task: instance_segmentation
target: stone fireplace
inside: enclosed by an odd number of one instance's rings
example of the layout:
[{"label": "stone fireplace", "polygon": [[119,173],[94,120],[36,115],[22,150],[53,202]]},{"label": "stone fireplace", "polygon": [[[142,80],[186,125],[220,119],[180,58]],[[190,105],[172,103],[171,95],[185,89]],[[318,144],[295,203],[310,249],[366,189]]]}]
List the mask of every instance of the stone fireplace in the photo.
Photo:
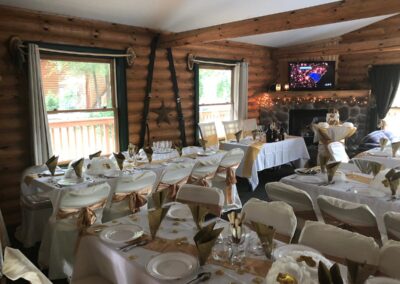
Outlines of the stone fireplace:
[{"label": "stone fireplace", "polygon": [[289,112],[289,134],[297,136],[301,136],[305,139],[306,145],[312,145],[314,137],[314,133],[312,129],[312,124],[320,122],[325,121],[326,115],[328,111],[327,109],[291,109]]}]

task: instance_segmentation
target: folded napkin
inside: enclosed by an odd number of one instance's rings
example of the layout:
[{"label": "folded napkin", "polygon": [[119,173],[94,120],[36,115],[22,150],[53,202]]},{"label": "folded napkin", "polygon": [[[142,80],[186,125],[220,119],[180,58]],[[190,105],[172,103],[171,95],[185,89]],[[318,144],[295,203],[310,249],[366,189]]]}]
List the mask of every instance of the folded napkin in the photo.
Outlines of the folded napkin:
[{"label": "folded napkin", "polygon": [[380,137],[379,143],[381,151],[383,151],[387,144],[388,143],[388,139],[383,137],[381,139]]},{"label": "folded napkin", "polygon": [[321,172],[324,173],[326,172],[326,168],[327,162],[328,162],[330,157],[323,154],[320,154],[319,156],[319,160],[320,164]]},{"label": "folded napkin", "polygon": [[148,146],[148,147],[143,148],[144,151],[148,161],[149,161],[150,164],[152,161],[153,150],[152,148]]},{"label": "folded napkin", "polygon": [[243,239],[245,235],[244,234],[244,229],[242,225],[245,216],[244,212],[243,214],[237,214],[233,211],[228,214],[228,218],[230,223],[231,238],[233,243],[235,243],[240,244]]},{"label": "folded napkin", "polygon": [[396,157],[396,154],[400,147],[400,142],[394,142],[396,143],[392,143],[392,156],[395,157]]},{"label": "folded napkin", "polygon": [[391,169],[386,173],[385,178],[382,182],[385,187],[389,187],[393,196],[395,196],[400,182],[400,171],[396,171],[395,169]]},{"label": "folded napkin", "polygon": [[128,145],[128,154],[130,158],[133,158],[135,154],[135,152],[136,146],[134,144],[130,143]]},{"label": "folded napkin", "polygon": [[194,221],[196,225],[199,230],[203,227],[200,226],[203,224],[205,217],[209,213],[209,209],[201,205],[193,204],[187,204],[189,207],[191,211],[193,218]]},{"label": "folded napkin", "polygon": [[355,164],[360,171],[364,174],[368,174],[372,173],[375,177],[383,168],[383,165],[375,161],[372,161],[360,159],[353,159],[354,164]]},{"label": "folded napkin", "polygon": [[244,131],[241,130],[235,133],[234,134],[237,142],[239,143],[240,139],[241,139],[242,133]]},{"label": "folded napkin", "polygon": [[157,191],[153,193],[152,194],[153,207],[156,208],[162,208],[168,194],[166,191],[162,190],[163,191]]},{"label": "folded napkin", "polygon": [[57,168],[58,158],[60,157],[52,155],[54,156],[49,158],[46,162],[46,165],[50,172],[52,176],[54,176],[56,168]]},{"label": "folded napkin", "polygon": [[180,158],[182,156],[182,152],[183,148],[181,144],[175,144],[174,147],[178,153],[179,155]]},{"label": "folded napkin", "polygon": [[101,156],[102,151],[101,150],[99,151],[89,155],[89,159],[92,160],[93,158],[97,158]]},{"label": "folded napkin", "polygon": [[252,130],[251,133],[254,141],[255,140],[256,140],[257,135],[258,131],[256,130]]},{"label": "folded napkin", "polygon": [[115,160],[116,158],[117,164],[118,166],[121,171],[123,170],[123,166],[125,158],[125,156],[120,152],[118,153],[113,153]]},{"label": "folded napkin", "polygon": [[159,228],[162,221],[166,215],[169,209],[169,205],[168,207],[154,208],[148,210],[148,219],[149,227],[152,239],[155,239],[156,234]]},{"label": "folded napkin", "polygon": [[206,151],[206,149],[208,141],[204,139],[200,139],[200,143],[202,148],[203,148],[204,151]]},{"label": "folded napkin", "polygon": [[225,228],[214,229],[216,222],[213,222],[199,230],[193,238],[197,248],[199,261],[201,266],[205,264],[218,237],[223,230]]},{"label": "folded napkin", "polygon": [[82,177],[82,172],[83,168],[84,158],[82,158],[72,163],[71,166],[73,169],[77,177],[80,178]]},{"label": "folded napkin", "polygon": [[326,168],[327,172],[328,180],[329,183],[332,182],[334,176],[341,163],[340,161],[338,162],[333,162],[326,164]]},{"label": "folded napkin", "polygon": [[347,273],[349,284],[362,284],[366,281],[369,276],[374,274],[378,268],[375,266],[364,263],[363,264],[346,259],[346,262],[348,274]]},{"label": "folded napkin", "polygon": [[340,272],[340,269],[337,263],[336,263],[330,267],[332,268],[328,269],[326,266],[322,261],[319,262],[318,271],[318,279],[320,284],[342,284],[344,283]]},{"label": "folded napkin", "polygon": [[271,259],[273,247],[273,240],[275,235],[275,231],[276,231],[272,226],[268,226],[264,224],[257,222],[251,221],[251,225],[253,229],[257,234],[259,238],[265,254],[268,259]]}]

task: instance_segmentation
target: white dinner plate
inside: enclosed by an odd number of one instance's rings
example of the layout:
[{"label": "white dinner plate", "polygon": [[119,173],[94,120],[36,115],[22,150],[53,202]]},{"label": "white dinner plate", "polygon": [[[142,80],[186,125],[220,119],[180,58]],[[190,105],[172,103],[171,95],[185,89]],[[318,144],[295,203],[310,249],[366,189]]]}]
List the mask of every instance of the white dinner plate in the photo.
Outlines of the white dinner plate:
[{"label": "white dinner plate", "polygon": [[210,156],[216,154],[216,151],[210,150],[206,150],[208,151],[203,152],[205,151],[201,151],[197,152],[197,155],[200,156]]},{"label": "white dinner plate", "polygon": [[400,284],[400,281],[398,280],[386,277],[373,277],[366,280],[365,284]]},{"label": "white dinner plate", "polygon": [[296,252],[311,252],[316,254],[320,254],[318,251],[310,247],[302,245],[294,244],[288,244],[290,245],[286,245],[278,247],[273,251],[273,257],[277,260],[291,253]]},{"label": "white dinner plate", "polygon": [[359,194],[364,196],[373,197],[384,197],[386,196],[385,192],[379,191],[380,190],[376,190],[369,188],[353,188],[351,191],[356,194]]},{"label": "white dinner plate", "polygon": [[186,162],[185,161],[187,160],[184,158],[176,158],[172,160],[171,161],[171,162],[176,163]]},{"label": "white dinner plate", "polygon": [[154,277],[161,280],[175,280],[184,278],[189,276],[195,274],[198,268],[198,259],[188,254],[183,253],[179,252],[170,252],[168,253],[164,253],[156,256],[149,261],[146,267],[149,274]]},{"label": "white dinner plate", "polygon": [[[62,175],[66,172],[64,170],[60,169],[56,169],[55,173],[56,177],[58,175]],[[51,172],[48,170],[46,170],[41,173],[41,174],[45,176],[51,176]]]},{"label": "white dinner plate", "polygon": [[132,224],[119,224],[121,225],[117,225],[109,227],[108,227],[101,232],[100,237],[103,241],[114,244],[119,244],[128,242],[140,238],[143,234],[144,232],[142,228],[136,225]]},{"label": "white dinner plate", "polygon": [[84,178],[63,178],[57,181],[58,186],[59,185],[62,186],[70,186],[79,184],[84,182],[85,181]]},{"label": "white dinner plate", "polygon": [[184,219],[192,216],[191,212],[188,206],[184,204],[178,203],[176,203],[170,207],[168,211],[167,216],[172,219]]},{"label": "white dinner plate", "polygon": [[112,178],[119,177],[121,175],[121,171],[119,170],[114,170],[112,171],[106,171],[104,174],[105,177]]}]

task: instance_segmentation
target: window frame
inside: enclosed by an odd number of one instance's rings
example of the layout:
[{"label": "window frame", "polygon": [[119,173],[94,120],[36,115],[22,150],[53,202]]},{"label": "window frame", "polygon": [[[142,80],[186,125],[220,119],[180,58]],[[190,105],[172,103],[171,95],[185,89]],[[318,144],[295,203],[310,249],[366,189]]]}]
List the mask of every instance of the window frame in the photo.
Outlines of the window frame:
[{"label": "window frame", "polygon": [[[114,127],[115,141],[115,147],[114,151],[118,151],[120,148],[119,118],[120,115],[118,105],[117,78],[117,74],[116,63],[114,58],[106,58],[78,56],[71,55],[53,54],[44,53],[40,55],[40,60],[67,61],[77,62],[100,63],[106,63],[110,65],[110,73],[111,95],[111,101],[112,105],[110,109],[110,107],[84,109],[64,110],[60,110],[56,109],[49,111],[46,110],[47,115],[51,114],[70,113],[85,113],[102,112],[106,112],[110,111],[113,112]],[[68,164],[70,160],[60,163],[63,164]]]}]

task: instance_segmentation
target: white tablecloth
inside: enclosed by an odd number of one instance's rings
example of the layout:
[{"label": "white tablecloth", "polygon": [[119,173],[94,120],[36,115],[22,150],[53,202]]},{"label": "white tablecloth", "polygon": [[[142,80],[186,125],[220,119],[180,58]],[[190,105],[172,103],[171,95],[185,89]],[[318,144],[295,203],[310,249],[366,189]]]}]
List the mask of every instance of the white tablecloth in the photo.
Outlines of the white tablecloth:
[{"label": "white tablecloth", "polygon": [[[371,197],[363,195],[359,193],[353,193],[358,189],[366,189],[370,187],[366,184],[358,182],[353,180],[349,180],[344,177],[341,179],[336,179],[334,184],[326,186],[321,186],[315,183],[306,182],[300,176],[292,175],[281,179],[281,182],[294,186],[309,193],[313,201],[318,214],[320,217],[320,214],[316,199],[320,195],[324,195],[333,197],[357,203],[368,205],[373,212],[375,213],[381,234],[386,235],[386,230],[384,229],[383,216],[386,212],[391,211],[400,212],[400,200],[393,201],[389,201],[390,196],[389,192],[386,192],[386,196],[382,197]],[[323,175],[324,180],[327,178]]]},{"label": "white tablecloth", "polygon": [[362,159],[366,160],[375,161],[380,163],[386,167],[384,168],[392,168],[400,166],[400,159],[399,155],[395,155],[397,156],[395,157],[392,156],[392,150],[390,146],[388,146],[383,150],[385,151],[381,151],[380,148],[375,148],[364,152],[358,155],[357,156],[358,159]]},{"label": "white tablecloth", "polygon": [[[154,283],[185,283],[195,275],[179,281],[164,281],[158,280],[149,275],[146,270],[146,265],[151,258],[161,253],[139,247],[133,249],[126,253],[117,250],[115,245],[108,244],[96,236],[87,236],[82,238],[80,245],[77,252],[72,283],[77,280],[93,275],[100,275],[115,284]],[[166,217],[163,221],[157,234],[157,237],[174,240],[178,238],[187,237],[189,243],[194,244],[193,237],[196,232],[196,227],[191,217],[177,225],[175,221]],[[212,272],[212,278],[206,283],[214,283],[218,284],[227,283],[250,283],[257,276],[250,274],[239,274],[232,270],[215,265],[207,264],[201,270]],[[136,221],[129,216],[121,218],[114,222],[105,223],[110,226],[117,224],[136,224],[140,226],[144,229],[145,233],[149,234],[148,223],[146,213],[143,211],[136,214],[137,218]],[[216,227],[227,226],[227,221],[219,220]],[[218,270],[223,270],[223,275],[218,275],[214,273]]]},{"label": "white tablecloth", "polygon": [[[253,190],[255,190],[259,183],[258,172],[267,169],[295,161],[299,163],[295,166],[302,167],[306,161],[310,159],[308,151],[303,138],[291,136],[282,141],[269,143],[264,144],[253,164],[251,176],[248,180]],[[253,141],[245,140],[243,142],[239,143],[234,142],[222,143],[220,147],[224,150],[230,150],[234,148],[240,148],[244,150],[245,156],[249,146]],[[237,176],[243,177],[243,171],[244,159],[236,171]]]}]

